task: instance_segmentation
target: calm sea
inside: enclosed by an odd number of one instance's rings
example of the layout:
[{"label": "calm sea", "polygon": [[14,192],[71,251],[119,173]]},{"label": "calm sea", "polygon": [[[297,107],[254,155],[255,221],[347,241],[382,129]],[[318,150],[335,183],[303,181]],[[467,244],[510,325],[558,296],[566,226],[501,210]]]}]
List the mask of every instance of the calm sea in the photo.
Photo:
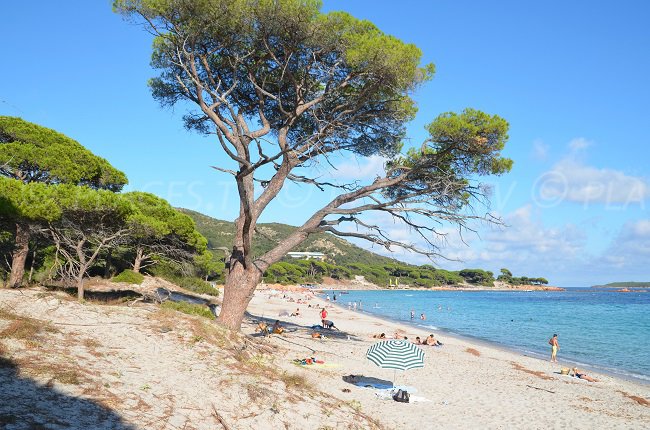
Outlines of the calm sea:
[{"label": "calm sea", "polygon": [[[448,332],[489,342],[529,355],[548,359],[550,348],[546,342],[556,332],[561,346],[558,359],[597,370],[634,378],[650,383],[650,292],[623,293],[592,288],[573,288],[564,292],[434,291],[350,291],[346,294],[337,293],[337,304],[342,305],[361,301],[362,311],[393,320],[440,332]],[[410,319],[411,309],[415,311],[415,320]],[[420,313],[426,314],[426,321],[420,320]]]}]

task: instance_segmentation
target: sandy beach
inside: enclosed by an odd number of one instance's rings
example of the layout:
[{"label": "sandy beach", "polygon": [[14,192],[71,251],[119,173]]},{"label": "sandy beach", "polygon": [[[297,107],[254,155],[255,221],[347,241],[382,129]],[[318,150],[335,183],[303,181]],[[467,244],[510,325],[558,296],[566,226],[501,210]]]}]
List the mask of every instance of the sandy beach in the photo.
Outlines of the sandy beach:
[{"label": "sandy beach", "polygon": [[[150,303],[100,305],[79,303],[60,293],[41,290],[0,290],[0,395],[5,401],[0,404],[0,427],[8,429],[48,428],[147,429],[354,429],[445,428],[538,429],[559,428],[583,429],[602,428],[637,429],[650,428],[650,386],[588,372],[600,381],[592,383],[558,373],[563,366],[561,355],[558,364],[440,334],[444,347],[425,347],[425,367],[396,374],[396,385],[409,387],[413,402],[404,404],[385,397],[386,391],[364,385],[391,384],[395,372],[375,366],[364,357],[369,346],[378,341],[371,336],[383,332],[390,337],[396,332],[411,339],[429,334],[336,306],[295,287],[292,291],[258,290],[250,305],[242,336],[224,332],[211,320],[167,310]],[[320,307],[324,306],[340,331],[319,330],[326,338],[313,339],[311,326],[320,323]],[[265,337],[255,331],[258,320],[274,322],[277,318],[286,329],[284,334]],[[296,365],[293,360],[314,357],[324,364]],[[20,336],[22,324],[41,326],[28,336]],[[289,316],[299,308],[300,316]]]}]

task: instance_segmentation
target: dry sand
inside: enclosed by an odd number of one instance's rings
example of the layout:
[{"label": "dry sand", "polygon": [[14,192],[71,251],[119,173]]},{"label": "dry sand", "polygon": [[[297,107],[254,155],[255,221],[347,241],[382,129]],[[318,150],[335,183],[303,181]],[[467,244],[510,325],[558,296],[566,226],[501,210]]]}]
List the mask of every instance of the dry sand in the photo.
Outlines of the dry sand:
[{"label": "dry sand", "polygon": [[[208,320],[171,311],[161,311],[155,304],[113,305],[80,304],[62,294],[33,289],[20,291],[0,290],[0,425],[1,429],[288,429],[443,428],[538,429],[650,428],[650,386],[594,374],[601,382],[593,383],[558,374],[563,363],[556,364],[464,340],[441,336],[444,347],[425,347],[425,368],[397,373],[396,384],[415,387],[413,395],[426,401],[405,404],[378,398],[376,389],[360,387],[343,380],[349,375],[391,383],[393,371],[378,368],[364,358],[366,350],[374,341],[372,333],[403,331],[410,339],[429,334],[328,304],[329,316],[342,331],[326,332],[326,339],[312,339],[310,327],[320,321],[319,310],[327,302],[302,291],[259,290],[251,303],[243,337],[227,333]],[[265,338],[255,332],[256,322],[262,318],[271,322],[278,318],[288,330],[284,335]],[[325,365],[297,366],[292,359],[309,357],[325,361]],[[286,316],[299,308],[301,316]]]}]

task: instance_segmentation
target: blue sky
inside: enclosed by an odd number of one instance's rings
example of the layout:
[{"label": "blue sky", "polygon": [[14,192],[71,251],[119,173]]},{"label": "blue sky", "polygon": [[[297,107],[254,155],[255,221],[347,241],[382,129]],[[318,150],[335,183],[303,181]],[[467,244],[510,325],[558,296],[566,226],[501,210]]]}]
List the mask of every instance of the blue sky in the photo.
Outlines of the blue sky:
[{"label": "blue sky", "polygon": [[[606,2],[436,1],[364,1],[325,0],[324,10],[345,10],[358,17],[372,20],[380,29],[421,47],[426,62],[436,63],[437,76],[418,93],[419,117],[408,127],[412,145],[425,138],[423,126],[440,113],[472,107],[503,116],[511,123],[510,139],[504,154],[516,160],[511,174],[486,180],[494,186],[492,210],[501,215],[509,227],[501,230],[479,225],[479,234],[465,236],[465,244],[451,231],[442,253],[463,262],[435,261],[443,268],[480,267],[496,272],[506,266],[517,275],[543,276],[560,286],[581,286],[617,280],[650,280],[650,186],[648,120],[650,113],[650,3],[643,1]],[[18,116],[66,133],[128,174],[131,190],[147,190],[168,199],[173,205],[187,207],[223,219],[234,219],[237,211],[236,192],[228,178],[209,168],[224,159],[214,141],[185,131],[180,120],[184,109],[162,110],[151,97],[145,82],[155,74],[149,66],[151,36],[111,12],[110,1],[10,2],[3,6],[3,24],[0,29],[4,65],[0,69],[0,114]],[[286,189],[262,220],[299,224],[329,196],[296,186]],[[338,175],[369,179],[381,166],[381,159],[340,161]],[[383,219],[398,237],[409,238],[410,232]],[[425,260],[410,253],[396,253],[397,258],[423,264]]]}]

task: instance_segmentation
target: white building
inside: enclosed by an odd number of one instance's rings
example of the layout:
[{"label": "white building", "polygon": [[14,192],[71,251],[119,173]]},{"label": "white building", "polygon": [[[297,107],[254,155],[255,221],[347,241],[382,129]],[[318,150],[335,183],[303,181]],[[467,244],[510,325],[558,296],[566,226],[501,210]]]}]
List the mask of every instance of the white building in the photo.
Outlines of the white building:
[{"label": "white building", "polygon": [[317,252],[288,252],[287,254],[288,256],[296,259],[300,259],[307,260],[312,259],[320,261],[325,261],[327,256],[323,253]]}]

